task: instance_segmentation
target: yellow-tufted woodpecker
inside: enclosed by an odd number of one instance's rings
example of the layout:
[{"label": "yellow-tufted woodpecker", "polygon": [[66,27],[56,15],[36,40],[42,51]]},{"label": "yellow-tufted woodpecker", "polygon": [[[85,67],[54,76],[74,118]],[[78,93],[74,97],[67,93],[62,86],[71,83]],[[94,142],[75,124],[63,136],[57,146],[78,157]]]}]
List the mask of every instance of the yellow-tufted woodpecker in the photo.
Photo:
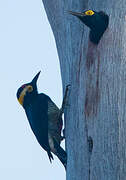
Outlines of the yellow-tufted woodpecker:
[{"label": "yellow-tufted woodpecker", "polygon": [[102,12],[103,11],[97,12],[92,10],[88,10],[81,13],[79,12],[67,11],[71,14],[77,17],[86,25],[90,28],[90,33],[89,35],[90,41],[94,43],[94,44],[98,44],[103,34],[107,28],[108,27],[109,19],[108,15],[106,13]]},{"label": "yellow-tufted woodpecker", "polygon": [[52,152],[57,156],[64,166],[66,169],[67,159],[67,155],[63,148],[59,145],[63,139],[62,135],[61,137],[62,125],[63,125],[62,116],[64,110],[68,92],[69,86],[66,87],[65,95],[63,101],[61,109],[58,108],[55,104],[50,98],[50,97],[43,93],[39,94],[37,90],[37,80],[39,76],[40,72],[33,78],[33,80],[29,83],[25,84],[18,89],[17,94],[17,98],[19,102],[23,107],[25,111],[31,128],[38,142],[41,146],[47,153],[51,163],[51,160],[53,160],[53,156],[51,152]]}]

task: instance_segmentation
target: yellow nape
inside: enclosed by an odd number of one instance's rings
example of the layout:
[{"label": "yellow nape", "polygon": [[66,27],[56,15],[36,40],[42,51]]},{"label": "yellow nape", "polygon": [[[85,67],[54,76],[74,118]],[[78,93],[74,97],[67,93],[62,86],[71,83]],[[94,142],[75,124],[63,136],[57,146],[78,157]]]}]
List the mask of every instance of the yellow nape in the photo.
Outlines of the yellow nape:
[{"label": "yellow nape", "polygon": [[84,13],[87,15],[92,16],[94,13],[94,11],[90,10],[89,10]]},{"label": "yellow nape", "polygon": [[33,91],[33,87],[30,85],[29,85],[25,87],[22,91],[20,95],[18,100],[21,105],[23,106],[24,98],[24,97],[26,94],[26,92],[30,92],[29,93]]}]

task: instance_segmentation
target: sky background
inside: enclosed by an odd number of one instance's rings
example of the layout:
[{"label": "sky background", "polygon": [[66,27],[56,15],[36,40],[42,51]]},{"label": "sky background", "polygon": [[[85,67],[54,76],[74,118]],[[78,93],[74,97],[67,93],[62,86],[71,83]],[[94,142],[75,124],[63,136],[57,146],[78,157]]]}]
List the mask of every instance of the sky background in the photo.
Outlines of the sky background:
[{"label": "sky background", "polygon": [[24,110],[19,104],[16,98],[16,90],[23,84],[31,81],[38,71],[41,70],[41,74],[38,81],[38,90],[49,95],[54,102],[60,107],[62,100],[62,93],[60,71],[58,58],[54,38],[44,10],[43,5],[41,0],[5,0],[0,2],[0,83],[1,81],[0,100],[1,113],[0,124],[0,179],[3,180],[52,180],[65,180],[65,169],[56,157],[51,165],[49,161],[46,153],[37,142],[30,128]]}]

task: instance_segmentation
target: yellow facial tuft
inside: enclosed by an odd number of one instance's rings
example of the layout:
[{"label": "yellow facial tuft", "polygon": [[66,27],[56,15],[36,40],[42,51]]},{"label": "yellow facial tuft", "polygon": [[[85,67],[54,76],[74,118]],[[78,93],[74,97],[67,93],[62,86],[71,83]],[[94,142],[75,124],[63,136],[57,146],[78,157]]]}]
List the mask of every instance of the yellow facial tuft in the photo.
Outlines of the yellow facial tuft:
[{"label": "yellow facial tuft", "polygon": [[86,15],[91,16],[95,13],[93,12],[95,11],[89,10],[85,12]]},{"label": "yellow facial tuft", "polygon": [[30,92],[29,93],[33,91],[33,87],[30,85],[29,85],[25,87],[21,93],[18,100],[21,105],[23,105],[24,99],[25,94],[26,96],[26,92]]},{"label": "yellow facial tuft", "polygon": [[33,87],[31,85],[27,85],[29,86],[26,86],[28,92],[32,92],[33,91]]},{"label": "yellow facial tuft", "polygon": [[21,93],[18,100],[21,105],[23,105],[24,97],[26,94],[26,90],[27,92],[26,86]]}]

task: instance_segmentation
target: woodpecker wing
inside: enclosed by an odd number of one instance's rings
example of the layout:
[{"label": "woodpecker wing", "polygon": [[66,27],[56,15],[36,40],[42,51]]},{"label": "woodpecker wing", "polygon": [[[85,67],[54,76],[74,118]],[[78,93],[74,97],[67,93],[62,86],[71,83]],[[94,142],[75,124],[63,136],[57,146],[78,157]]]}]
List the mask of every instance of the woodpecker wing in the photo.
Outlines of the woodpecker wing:
[{"label": "woodpecker wing", "polygon": [[48,109],[48,96],[47,96],[43,94],[39,94],[33,102],[26,108],[25,107],[26,114],[28,118],[31,128],[35,135],[39,143],[47,153],[49,157],[50,161],[51,161],[52,158],[53,160],[53,156],[52,156],[48,140]]},{"label": "woodpecker wing", "polygon": [[61,116],[60,115],[60,110],[53,101],[49,98],[48,101],[48,129],[50,135],[51,133],[51,136],[53,136],[59,145],[62,139],[61,134],[62,127],[63,125],[63,121]]}]

